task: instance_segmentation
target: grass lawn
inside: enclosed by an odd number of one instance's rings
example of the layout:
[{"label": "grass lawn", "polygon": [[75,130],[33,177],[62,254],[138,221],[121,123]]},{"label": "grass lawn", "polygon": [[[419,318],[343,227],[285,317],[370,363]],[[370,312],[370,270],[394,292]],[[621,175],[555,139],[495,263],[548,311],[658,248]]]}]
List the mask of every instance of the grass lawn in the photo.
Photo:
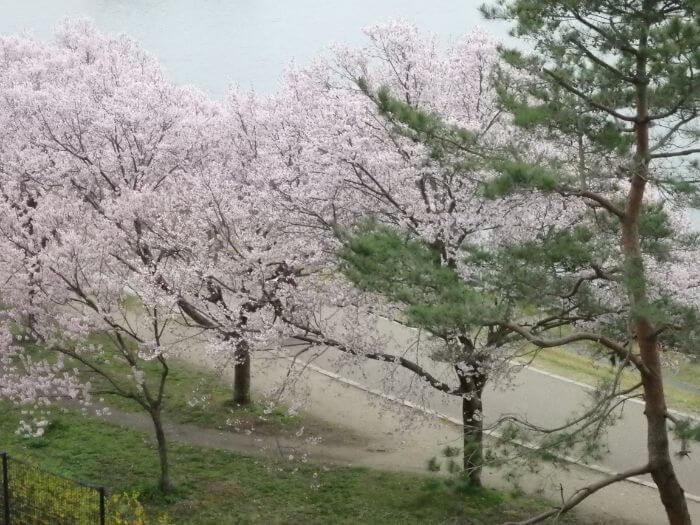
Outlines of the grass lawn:
[{"label": "grass lawn", "polygon": [[68,412],[58,416],[42,438],[25,439],[15,434],[20,414],[19,409],[0,403],[0,448],[17,457],[29,459],[52,472],[106,486],[112,493],[136,490],[141,493],[141,499],[152,516],[167,513],[172,523],[197,525],[208,524],[216,525],[257,523],[276,524],[348,524],[367,523],[410,524],[449,523],[492,524],[526,517],[543,508],[542,503],[490,490],[461,489],[438,478],[353,468],[325,467],[309,463],[282,462],[264,458],[255,458],[224,451],[172,444],[170,450],[172,476],[177,489],[165,497],[154,490],[157,471],[157,456],[147,435],[123,429],[90,417]]},{"label": "grass lawn", "polygon": [[[254,427],[257,433],[275,432],[294,429],[302,423],[301,416],[289,414],[287,408],[278,404],[271,404],[262,399],[257,399],[249,406],[234,406],[232,402],[232,385],[225,382],[221,376],[209,368],[201,367],[173,358],[167,360],[169,369],[164,396],[163,414],[166,419],[179,423],[189,423],[204,427],[244,431]],[[112,376],[120,379],[126,389],[131,388],[129,367],[122,359],[113,357],[118,355],[109,337],[101,333],[91,334],[89,342],[103,346],[106,356],[100,363],[102,369],[109,370]],[[102,395],[103,403],[111,407],[130,412],[142,412],[142,407],[132,400],[115,395]],[[145,376],[153,391],[157,390],[160,368],[156,361],[151,362],[141,361],[144,366]],[[90,381],[96,389],[109,386],[105,380],[94,374],[90,375],[85,374],[84,379]]]},{"label": "grass lawn", "polygon": [[681,366],[677,373],[673,374],[671,377],[676,380],[696,387],[700,389],[700,362],[697,358],[682,365]]},{"label": "grass lawn", "polygon": [[[237,406],[232,403],[232,386],[226,383],[221,376],[212,370],[175,359],[168,359],[169,369],[164,397],[163,414],[169,420],[180,423],[190,423],[203,427],[223,429],[228,428],[246,429],[254,426],[258,432],[276,432],[281,429],[297,427],[302,421],[301,415],[290,414],[285,406],[278,404],[270,404],[262,399],[256,399],[248,406]],[[142,408],[134,401],[117,396],[106,395],[103,402],[107,405],[125,411],[141,412]]]},{"label": "grass lawn", "polygon": [[[612,377],[612,367],[606,362],[596,362],[590,357],[561,348],[541,349],[532,363],[534,367],[572,379],[586,384],[595,385],[600,379]],[[693,412],[700,414],[700,393],[684,389],[667,381],[664,388],[666,393],[669,406],[677,410]],[[682,364],[677,374],[669,375],[669,377],[690,385],[700,386],[700,365],[694,362]],[[630,386],[639,381],[639,374],[631,370],[623,373],[623,385]]]}]

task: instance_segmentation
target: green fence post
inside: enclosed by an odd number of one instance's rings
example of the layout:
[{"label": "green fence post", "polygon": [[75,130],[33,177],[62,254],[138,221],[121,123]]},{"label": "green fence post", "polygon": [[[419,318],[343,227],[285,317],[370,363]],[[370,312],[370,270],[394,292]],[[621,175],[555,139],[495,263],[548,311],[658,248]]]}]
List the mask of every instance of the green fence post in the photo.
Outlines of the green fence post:
[{"label": "green fence post", "polygon": [[105,488],[103,487],[99,487],[100,503],[100,525],[105,525]]},{"label": "green fence post", "polygon": [[1,453],[2,459],[2,474],[3,496],[4,521],[4,525],[10,525],[10,507],[9,486],[8,463],[8,455],[5,451]]}]

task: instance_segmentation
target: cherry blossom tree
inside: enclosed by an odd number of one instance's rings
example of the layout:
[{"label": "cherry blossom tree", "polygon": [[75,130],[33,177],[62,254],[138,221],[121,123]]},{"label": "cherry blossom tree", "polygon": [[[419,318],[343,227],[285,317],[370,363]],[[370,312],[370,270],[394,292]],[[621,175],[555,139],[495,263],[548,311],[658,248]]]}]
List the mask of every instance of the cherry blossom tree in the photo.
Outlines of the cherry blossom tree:
[{"label": "cherry blossom tree", "polygon": [[[249,352],[285,335],[276,320],[293,284],[295,272],[277,247],[279,239],[257,201],[260,190],[246,169],[246,152],[233,146],[235,137],[223,133],[225,114],[193,89],[176,87],[166,80],[157,63],[127,37],[104,37],[85,21],[69,21],[57,30],[55,43],[46,45],[26,38],[3,39],[1,115],[4,125],[0,169],[3,214],[0,223],[3,269],[2,395],[19,401],[47,403],[55,398],[86,398],[90,395],[121,395],[139,404],[153,420],[161,463],[160,488],[170,488],[162,409],[170,358],[176,351],[178,330],[170,330],[176,324],[195,324],[216,354],[233,354],[241,369],[235,395],[242,402],[249,396]],[[95,333],[107,338],[109,345],[94,343]]]},{"label": "cherry blossom tree", "polygon": [[[693,31],[697,13],[692,3],[632,3],[623,7],[609,2],[545,3],[524,1],[504,2],[490,14],[512,19],[517,23],[516,33],[530,38],[540,55],[510,50],[503,53],[506,63],[496,84],[500,106],[513,114],[507,121],[529,132],[533,140],[547,139],[565,149],[533,158],[518,154],[524,143],[516,131],[512,146],[497,151],[480,149],[488,166],[500,175],[480,181],[481,195],[499,200],[499,205],[510,203],[515,195],[526,196],[534,210],[575,208],[575,216],[563,213],[542,221],[526,235],[511,226],[488,234],[486,242],[464,246],[466,255],[456,263],[456,273],[483,297],[510,297],[509,308],[469,309],[468,295],[463,294],[461,317],[468,324],[506,331],[506,340],[526,342],[540,348],[587,342],[599,345],[622,362],[609,393],[625,398],[644,395],[649,455],[644,464],[577,491],[556,508],[523,523],[534,523],[568,511],[594,492],[630,476],[648,473],[656,480],[670,523],[690,523],[683,493],[671,463],[667,421],[671,421],[682,439],[687,426],[667,410],[663,392],[662,348],[691,353],[697,347],[698,285],[700,276],[690,261],[697,259],[697,237],[684,223],[682,208],[697,197],[692,156],[696,155],[697,81],[697,32]],[[400,89],[372,89],[359,84],[390,118],[408,127],[400,136],[413,137],[430,150],[431,158],[442,158],[444,151],[461,153],[448,164],[457,170],[473,162],[460,137],[472,130],[454,122],[449,111],[442,120],[430,117],[431,106],[416,111]],[[402,287],[390,286],[391,270],[369,284],[398,299],[416,297],[402,280],[401,264],[416,267],[410,260],[387,257]],[[354,271],[377,268],[363,259],[372,254],[382,263],[376,237],[354,247]],[[586,413],[572,420],[595,433],[617,402],[605,405],[604,412]],[[529,431],[550,433],[514,415],[509,435],[515,438]],[[625,389],[618,388],[620,370],[630,364],[638,373],[640,382]],[[423,277],[423,287],[447,294],[456,285],[453,277],[436,283]],[[536,308],[536,314],[524,316],[518,304]],[[567,335],[553,336],[552,328],[567,326]],[[660,124],[661,132],[650,131],[651,122]],[[392,239],[379,238],[385,248]],[[407,284],[420,283],[420,274]]]},{"label": "cherry blossom tree", "polygon": [[[285,314],[284,321],[300,330],[295,337],[308,345],[330,345],[353,357],[388,362],[414,374],[430,387],[462,399],[464,427],[464,469],[473,483],[479,483],[483,456],[483,390],[486,382],[507,376],[522,345],[511,345],[516,328],[487,322],[484,312],[523,311],[509,291],[471,293],[472,279],[462,271],[465,248],[495,246],[512,239],[523,239],[554,221],[564,225],[576,224],[588,209],[582,204],[531,194],[494,202],[487,192],[498,172],[494,160],[523,159],[559,165],[577,156],[577,147],[541,132],[542,143],[524,147],[526,136],[503,114],[495,93],[496,43],[478,31],[441,50],[435,36],[423,36],[412,25],[396,22],[368,28],[369,46],[357,51],[338,46],[329,59],[321,59],[309,67],[290,70],[278,96],[267,101],[263,119],[249,120],[245,126],[258,128],[258,170],[270,174],[274,186],[269,207],[290,236],[315,245],[317,256],[306,259],[321,268],[339,264],[357,285],[385,297],[361,301],[340,280],[328,274],[305,282],[331,305],[360,312],[349,316],[369,332],[378,315],[427,330],[440,344],[427,352],[439,362],[449,363],[454,378],[442,376],[416,360],[379,348],[380,334],[371,333],[364,340],[353,326],[338,326],[306,311]],[[537,323],[532,329],[552,330],[572,321],[561,316]],[[437,282],[453,282],[452,297],[434,290]],[[608,421],[605,408],[597,407],[597,422]],[[603,397],[609,402],[618,392],[617,385]],[[410,255],[411,250],[425,247],[429,252]],[[357,238],[358,230],[369,237]],[[397,231],[406,243],[394,237]],[[387,371],[387,381],[396,375]]]},{"label": "cherry blossom tree", "polygon": [[[87,399],[89,395],[118,395],[135,401],[153,420],[161,467],[159,485],[164,491],[170,488],[166,442],[161,415],[164,391],[168,373],[167,350],[160,337],[175,312],[172,301],[162,301],[156,283],[135,273],[125,264],[127,240],[121,227],[140,207],[135,194],[142,182],[160,171],[148,147],[161,147],[178,109],[189,116],[189,94],[171,89],[152,59],[126,38],[105,39],[84,22],[63,25],[57,32],[55,44],[45,45],[33,40],[11,38],[3,41],[2,117],[5,122],[2,158],[2,253],[4,277],[3,300],[9,308],[3,312],[3,395],[18,401],[46,403],[56,399]],[[135,289],[153,299],[147,310],[149,331],[140,330],[127,317],[125,294]],[[154,379],[146,377],[145,368],[155,363],[157,371]],[[126,165],[126,157],[133,166],[132,170],[119,169]],[[99,343],[93,339],[97,333],[105,337]],[[146,119],[137,118],[152,107]]]},{"label": "cherry blossom tree", "polygon": [[[346,291],[342,282],[327,274],[315,283],[328,304],[355,311],[341,327],[318,316],[285,314],[285,321],[302,331],[295,336],[310,346],[331,346],[354,358],[378,360],[413,373],[431,388],[462,398],[464,426],[464,469],[474,483],[479,483],[482,462],[483,410],[481,395],[485,382],[502,380],[512,369],[511,358],[545,347],[583,344],[614,357],[618,363],[612,380],[601,385],[590,406],[555,428],[544,428],[512,414],[487,427],[506,424],[505,435],[517,441],[535,443],[542,449],[566,451],[579,442],[581,457],[601,454],[595,444],[627,399],[638,396],[641,384],[623,388],[620,380],[625,366],[640,364],[625,333],[628,309],[619,261],[608,248],[617,231],[603,216],[624,193],[624,184],[607,180],[602,192],[597,174],[628,163],[630,142],[612,123],[591,117],[589,108],[574,98],[563,99],[557,107],[569,109],[571,119],[562,131],[540,126],[538,117],[502,86],[506,76],[514,87],[529,79],[517,70],[495,69],[495,45],[477,32],[441,52],[434,37],[423,37],[411,25],[392,23],[367,29],[371,45],[359,51],[337,48],[330,59],[322,59],[309,67],[290,71],[278,97],[268,102],[264,120],[249,120],[247,127],[257,126],[260,170],[274,175],[270,206],[290,235],[318,246],[314,264],[334,266],[341,259],[340,267],[354,284],[383,296],[367,299]],[[659,301],[671,301],[669,326],[691,326],[695,317],[694,276],[690,263],[696,252],[681,211],[668,206],[664,191],[678,192],[682,181],[669,179],[644,213],[643,249],[659,279]],[[378,315],[427,330],[442,345],[429,351],[436,360],[449,363],[458,381],[435,372],[435,361],[406,358],[406,353],[388,351],[376,333],[363,338],[356,325],[368,330]],[[694,342],[693,332],[664,329],[659,334],[674,349],[687,352]],[[563,329],[573,335],[556,337]],[[396,375],[387,370],[387,382]]]},{"label": "cherry blossom tree", "polygon": [[[462,398],[465,472],[478,485],[483,461],[483,388],[487,381],[500,381],[512,371],[511,359],[523,351],[584,341],[602,346],[621,360],[614,380],[602,388],[592,407],[555,429],[542,428],[514,415],[505,418],[511,438],[541,439],[540,444],[554,450],[599,436],[623,401],[638,391],[620,386],[622,368],[631,363],[644,375],[649,368],[635,350],[623,253],[610,248],[621,231],[609,215],[621,218],[618,200],[629,189],[623,176],[593,176],[628,164],[631,145],[617,125],[590,115],[589,101],[572,91],[553,109],[572,108],[566,128],[541,127],[542,117],[502,84],[505,77],[530,97],[541,95],[527,72],[497,68],[496,44],[479,31],[441,49],[435,37],[421,35],[410,24],[392,23],[367,29],[370,45],[360,51],[337,47],[332,57],[289,72],[278,96],[263,99],[234,89],[221,106],[193,91],[167,82],[154,60],[126,37],[104,37],[83,21],[66,23],[49,46],[22,37],[1,41],[0,254],[4,268],[0,366],[2,395],[23,402],[117,394],[136,401],[153,419],[161,461],[161,489],[170,487],[161,413],[170,357],[175,353],[177,325],[193,326],[208,340],[210,352],[235,359],[234,401],[249,401],[251,356],[257,349],[279,348],[285,337],[295,336],[307,353],[330,345],[355,360],[370,359],[412,373],[426,387]],[[676,211],[668,209],[664,192],[682,193],[688,182],[664,176],[639,221],[640,247],[648,272],[645,281],[652,304],[668,313],[653,336],[680,350],[695,344],[692,330],[675,330],[695,319],[694,238],[680,229]],[[374,323],[384,317],[427,331],[432,341],[410,357],[391,349]],[[690,121],[687,113],[670,129],[671,135]],[[95,344],[95,333],[107,336],[110,346]],[[551,333],[564,327],[572,334],[556,338]],[[342,316],[318,314],[329,306]]]}]

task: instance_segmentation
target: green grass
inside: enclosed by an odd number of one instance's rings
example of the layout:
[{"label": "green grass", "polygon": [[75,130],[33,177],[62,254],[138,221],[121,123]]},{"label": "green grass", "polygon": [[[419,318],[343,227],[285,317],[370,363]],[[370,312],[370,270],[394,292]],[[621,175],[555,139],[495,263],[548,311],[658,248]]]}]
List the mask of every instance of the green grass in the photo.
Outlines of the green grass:
[{"label": "green grass", "polygon": [[[606,362],[596,362],[592,357],[578,354],[563,348],[540,349],[532,364],[534,367],[594,386],[601,379],[612,377],[612,367]],[[678,410],[700,413],[700,393],[686,390],[667,381],[664,388],[669,406]],[[700,365],[691,362],[682,365],[678,373],[670,376],[677,380],[690,385],[700,386]],[[623,372],[623,385],[631,386],[639,381],[639,374],[631,370]]]},{"label": "green grass", "polygon": [[99,420],[69,412],[59,415],[43,437],[27,440],[14,433],[20,418],[19,409],[0,403],[0,448],[16,456],[31,460],[43,468],[55,473],[106,486],[112,493],[137,490],[152,517],[167,512],[174,524],[327,524],[387,523],[391,524],[474,523],[491,524],[525,517],[544,508],[540,502],[490,490],[461,487],[433,477],[384,472],[357,468],[325,467],[309,463],[286,462],[250,457],[230,452],[174,444],[170,446],[171,471],[176,490],[165,496],[154,490],[157,468],[157,457],[147,435],[114,426]]},{"label": "green grass", "polygon": [[677,373],[670,376],[677,381],[700,388],[700,363],[695,358],[685,363],[683,363]]},{"label": "green grass", "polygon": [[[235,406],[232,401],[232,386],[226,383],[220,375],[208,369],[199,367],[176,359],[168,359],[169,370],[164,397],[164,416],[173,422],[194,424],[202,427],[215,428],[237,427],[244,428],[255,426],[257,431],[272,432],[297,426],[301,423],[302,419],[300,415],[291,415],[285,406],[278,404],[271,404],[263,399],[256,399],[248,406]],[[141,407],[133,401],[118,396],[108,395],[104,396],[105,404],[124,411],[140,411]]]},{"label": "green grass", "polygon": [[[240,406],[232,404],[232,385],[226,383],[220,374],[208,368],[196,366],[177,359],[167,359],[169,369],[164,394],[163,414],[168,420],[179,423],[189,423],[204,427],[222,429],[248,429],[255,426],[256,432],[275,433],[297,427],[303,421],[299,415],[291,415],[285,406],[270,403],[264,399],[254,399],[250,405]],[[112,376],[119,378],[126,388],[131,388],[129,377],[129,367],[124,361],[115,357],[117,353],[110,338],[106,334],[98,333],[90,336],[90,343],[101,344],[105,351],[106,357],[100,360],[101,367],[109,371]],[[135,401],[116,395],[102,395],[105,404],[123,411],[138,412],[143,410]],[[141,361],[151,391],[156,391],[161,368],[159,362],[155,361]],[[106,381],[94,375],[84,376],[98,389],[109,386]]]}]

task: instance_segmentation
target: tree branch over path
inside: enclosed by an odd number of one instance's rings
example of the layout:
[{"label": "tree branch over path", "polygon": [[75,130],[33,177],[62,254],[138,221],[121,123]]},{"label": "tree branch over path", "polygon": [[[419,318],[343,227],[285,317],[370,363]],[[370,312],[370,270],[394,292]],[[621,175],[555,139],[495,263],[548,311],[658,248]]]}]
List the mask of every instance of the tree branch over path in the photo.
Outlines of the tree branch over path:
[{"label": "tree branch over path", "polygon": [[[439,380],[419,365],[403,357],[380,352],[361,353],[334,339],[324,336],[321,331],[294,321],[285,317],[284,321],[291,325],[295,326],[308,334],[295,334],[293,338],[299,341],[313,345],[334,347],[340,351],[348,354],[374,360],[398,364],[422,378],[434,388],[451,395],[457,395],[461,394],[460,389],[451,387],[450,385]],[[306,335],[311,333],[313,336]]]},{"label": "tree branch over path", "polygon": [[638,355],[633,354],[623,346],[609,338],[599,334],[584,332],[574,333],[563,337],[552,339],[544,339],[536,336],[521,326],[513,323],[498,321],[493,321],[488,323],[505,327],[517,333],[523,337],[529,342],[541,348],[550,348],[562,346],[579,341],[589,341],[596,342],[615,352],[621,359],[629,359],[640,371],[644,373],[646,369]]},{"label": "tree branch over path", "polygon": [[649,464],[643,466],[631,469],[606,478],[598,482],[586,486],[579,489],[560,506],[526,520],[518,522],[508,522],[502,525],[531,525],[542,522],[552,517],[558,517],[572,509],[588,497],[607,486],[629,478],[635,476],[646,474],[652,470]]}]

